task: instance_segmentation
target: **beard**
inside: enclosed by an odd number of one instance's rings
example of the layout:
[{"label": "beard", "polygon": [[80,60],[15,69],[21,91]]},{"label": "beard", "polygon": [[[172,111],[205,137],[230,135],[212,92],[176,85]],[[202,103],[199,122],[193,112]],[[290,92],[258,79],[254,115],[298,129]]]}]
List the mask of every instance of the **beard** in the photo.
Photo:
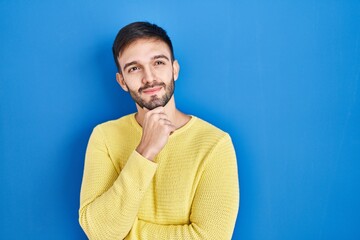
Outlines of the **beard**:
[{"label": "beard", "polygon": [[[134,101],[142,108],[147,108],[148,110],[152,110],[156,108],[161,106],[164,107],[169,101],[173,95],[174,94],[175,86],[175,82],[173,77],[168,86],[162,82],[160,83],[156,81],[149,83],[146,84],[142,87],[138,89],[138,91],[131,90],[128,88],[131,96]],[[148,102],[141,98],[142,91],[148,89],[146,88],[151,88],[159,86],[164,87],[165,91],[164,95],[159,97],[155,95],[152,95],[150,100]]]}]

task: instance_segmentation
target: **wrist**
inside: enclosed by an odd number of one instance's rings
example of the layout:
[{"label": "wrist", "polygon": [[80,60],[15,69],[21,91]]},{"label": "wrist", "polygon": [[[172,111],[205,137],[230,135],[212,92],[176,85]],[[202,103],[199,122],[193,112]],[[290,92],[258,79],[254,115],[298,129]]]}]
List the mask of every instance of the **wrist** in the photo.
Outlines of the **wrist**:
[{"label": "wrist", "polygon": [[141,145],[139,145],[136,149],[137,152],[145,158],[151,161],[153,161],[155,157],[156,154],[152,153],[154,152],[149,149],[141,147]]}]

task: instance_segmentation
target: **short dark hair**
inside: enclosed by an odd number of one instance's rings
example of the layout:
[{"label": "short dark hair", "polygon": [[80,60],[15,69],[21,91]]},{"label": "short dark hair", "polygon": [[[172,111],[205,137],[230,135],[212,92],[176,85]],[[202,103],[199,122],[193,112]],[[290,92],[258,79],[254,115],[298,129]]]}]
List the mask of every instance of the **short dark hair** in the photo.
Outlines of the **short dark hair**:
[{"label": "short dark hair", "polygon": [[171,54],[171,59],[173,62],[175,58],[174,55],[172,43],[170,39],[165,30],[158,26],[154,24],[147,22],[133,22],[120,29],[114,41],[112,49],[115,62],[118,69],[119,73],[121,73],[121,68],[117,58],[126,47],[137,40],[142,39],[156,39],[165,42],[168,46],[170,50]]}]

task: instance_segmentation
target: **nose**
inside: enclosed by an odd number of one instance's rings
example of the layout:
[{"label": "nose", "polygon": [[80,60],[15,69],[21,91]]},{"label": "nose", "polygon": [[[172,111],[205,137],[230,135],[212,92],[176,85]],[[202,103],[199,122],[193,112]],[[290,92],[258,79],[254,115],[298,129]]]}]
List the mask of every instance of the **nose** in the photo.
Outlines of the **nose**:
[{"label": "nose", "polygon": [[150,68],[152,67],[145,67],[143,72],[144,74],[142,80],[143,84],[144,84],[155,81],[156,79],[155,80],[155,75],[153,69]]}]

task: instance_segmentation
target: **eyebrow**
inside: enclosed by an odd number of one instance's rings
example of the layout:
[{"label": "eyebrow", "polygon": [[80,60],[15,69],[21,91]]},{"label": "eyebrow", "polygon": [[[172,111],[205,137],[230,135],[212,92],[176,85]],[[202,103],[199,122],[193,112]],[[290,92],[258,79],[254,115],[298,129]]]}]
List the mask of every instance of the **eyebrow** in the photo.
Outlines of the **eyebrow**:
[{"label": "eyebrow", "polygon": [[124,70],[125,72],[126,68],[132,65],[138,64],[137,63],[137,61],[133,61],[129,63],[126,63],[124,66]]},{"label": "eyebrow", "polygon": [[157,55],[152,58],[154,60],[162,58],[164,58],[169,61],[170,61],[168,57],[162,54],[158,55]]},{"label": "eyebrow", "polygon": [[[166,56],[162,54],[158,55],[156,55],[151,58],[152,60],[161,59],[162,59],[162,58],[167,60],[170,61],[170,59]],[[136,61],[131,61],[133,62],[126,63],[124,66],[124,70],[125,72],[126,68],[132,65],[135,65],[139,63]]]}]

